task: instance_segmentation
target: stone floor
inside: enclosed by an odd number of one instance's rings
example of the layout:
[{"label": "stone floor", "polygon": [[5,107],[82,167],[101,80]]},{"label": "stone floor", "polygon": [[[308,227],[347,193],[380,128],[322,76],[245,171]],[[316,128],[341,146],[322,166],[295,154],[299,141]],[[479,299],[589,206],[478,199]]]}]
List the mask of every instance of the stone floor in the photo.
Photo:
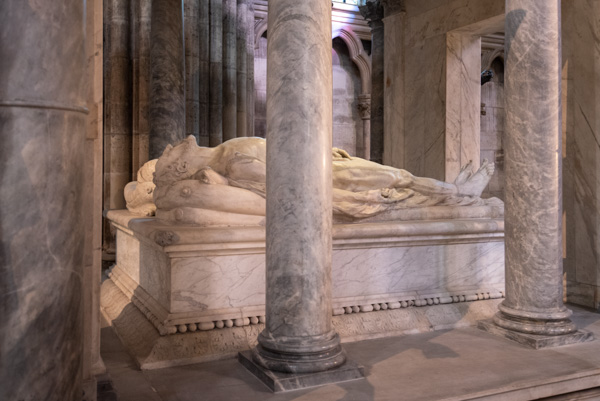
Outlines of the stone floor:
[{"label": "stone floor", "polygon": [[[109,326],[102,330],[102,355],[119,401],[166,401],[219,400],[233,401],[272,400],[322,401],[419,400],[532,400],[559,394],[565,395],[548,398],[554,400],[600,400],[600,360],[600,340],[586,343],[536,351],[518,345],[473,328],[466,328],[351,343],[344,344],[348,357],[365,366],[367,379],[285,393],[273,394],[233,359],[208,363],[146,371],[138,370]],[[592,331],[600,339],[600,315],[573,307],[575,320],[581,328]]]}]

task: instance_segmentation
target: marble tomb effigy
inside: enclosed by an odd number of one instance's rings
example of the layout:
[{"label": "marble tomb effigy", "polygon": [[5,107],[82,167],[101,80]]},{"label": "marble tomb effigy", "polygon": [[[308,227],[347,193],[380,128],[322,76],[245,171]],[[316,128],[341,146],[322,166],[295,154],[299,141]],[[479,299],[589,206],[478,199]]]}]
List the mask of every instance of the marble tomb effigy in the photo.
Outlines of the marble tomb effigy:
[{"label": "marble tomb effigy", "polygon": [[[137,180],[125,188],[128,210],[109,211],[106,216],[117,230],[117,262],[102,289],[102,310],[141,367],[146,369],[211,360],[233,355],[254,345],[264,323],[265,293],[265,213],[266,141],[260,138],[236,138],[213,148],[198,147],[192,136],[176,146],[169,146],[158,160],[150,161],[140,169]],[[491,317],[504,293],[504,242],[503,203],[497,199],[481,199],[480,195],[495,167],[485,161],[475,173],[466,165],[453,184],[414,176],[408,172],[350,156],[342,150],[333,148],[333,159],[333,325],[344,341],[440,329],[473,324],[477,320]]]}]

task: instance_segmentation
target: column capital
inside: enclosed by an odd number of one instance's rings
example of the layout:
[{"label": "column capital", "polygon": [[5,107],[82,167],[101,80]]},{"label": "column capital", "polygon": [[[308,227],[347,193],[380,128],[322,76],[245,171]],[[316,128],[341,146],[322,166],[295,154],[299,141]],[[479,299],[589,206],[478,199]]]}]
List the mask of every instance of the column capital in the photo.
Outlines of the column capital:
[{"label": "column capital", "polygon": [[384,16],[384,10],[382,4],[380,0],[367,0],[363,6],[359,6],[359,10],[364,19],[368,21],[369,25],[372,29],[375,29],[383,26],[382,20]]},{"label": "column capital", "polygon": [[357,107],[362,120],[367,120],[371,118],[371,95],[369,94],[362,94],[358,96],[358,103]]}]

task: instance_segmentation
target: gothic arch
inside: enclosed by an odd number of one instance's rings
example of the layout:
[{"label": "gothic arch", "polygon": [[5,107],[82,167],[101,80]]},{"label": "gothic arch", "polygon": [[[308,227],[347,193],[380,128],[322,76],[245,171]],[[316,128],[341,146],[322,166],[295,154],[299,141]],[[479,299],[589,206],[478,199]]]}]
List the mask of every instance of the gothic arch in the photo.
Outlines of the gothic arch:
[{"label": "gothic arch", "polygon": [[259,47],[258,46],[259,41],[263,34],[267,31],[267,27],[268,23],[267,18],[256,20],[254,29],[255,35],[255,48]]},{"label": "gothic arch", "polygon": [[332,39],[337,37],[341,38],[348,47],[351,58],[358,68],[360,73],[361,81],[361,93],[366,94],[370,94],[371,78],[371,57],[367,54],[361,41],[353,31],[347,27],[343,27],[333,32]]},{"label": "gothic arch", "polygon": [[492,51],[484,52],[483,56],[482,54],[481,67],[482,71],[490,69],[493,62],[498,56],[504,63],[504,49],[502,48],[500,49],[496,49]]}]

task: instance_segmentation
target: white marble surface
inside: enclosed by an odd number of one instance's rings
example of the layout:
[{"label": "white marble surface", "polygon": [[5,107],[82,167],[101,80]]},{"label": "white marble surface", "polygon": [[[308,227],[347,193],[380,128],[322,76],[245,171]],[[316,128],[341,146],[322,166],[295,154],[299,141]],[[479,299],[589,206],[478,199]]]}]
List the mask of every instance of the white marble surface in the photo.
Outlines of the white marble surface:
[{"label": "white marble surface", "polygon": [[[476,29],[484,29],[478,23],[504,14],[504,2],[489,0],[455,0],[439,2],[412,0],[408,0],[405,5],[407,13],[402,17],[395,15],[391,30],[386,28],[386,43],[397,46],[386,46],[386,66],[392,74],[403,68],[403,83],[397,76],[385,81],[386,99],[404,98],[403,111],[386,110],[387,120],[403,119],[403,127],[396,133],[396,125],[386,127],[386,144],[391,147],[385,162],[409,170],[414,174],[444,180],[453,173],[446,173],[447,124],[446,107],[448,95],[456,100],[459,93],[453,93],[447,86],[447,41],[446,34],[451,31],[462,30],[474,25]],[[471,153],[476,160],[479,150],[469,146],[474,141],[465,141],[455,153],[469,159]],[[476,132],[479,105],[472,118],[463,121],[471,126],[470,132]],[[403,18],[403,29],[394,28],[398,18]],[[391,69],[398,60],[403,60],[403,66]],[[487,28],[496,33],[495,23]],[[459,121],[450,115],[450,121]],[[392,104],[396,105],[401,100],[394,100]],[[455,133],[461,132],[458,127]],[[403,155],[397,155],[401,151]]]},{"label": "white marble surface", "polygon": [[481,85],[480,81],[481,63],[481,37],[469,33],[453,31],[447,34],[446,69],[446,106],[445,153],[445,181],[457,176],[462,166],[471,161],[477,166],[480,162],[480,109]]},{"label": "white marble surface", "polygon": [[578,0],[562,2],[562,55],[563,153],[563,198],[566,241],[564,249],[564,266],[567,283],[567,301],[597,309],[600,302],[600,255],[599,226],[596,221],[600,211],[600,171],[598,167],[600,156],[600,115],[598,108],[600,101],[600,44],[597,39],[600,34],[600,22],[597,17],[600,13],[600,3]]},{"label": "white marble surface", "polygon": [[[408,307],[410,303],[422,305],[437,303],[458,302],[498,297],[503,290],[503,220],[489,219],[460,219],[440,221],[413,221],[389,223],[347,224],[334,225],[332,271],[333,313],[345,313],[344,308],[366,311],[382,306],[393,308]],[[264,316],[265,288],[265,227],[206,228],[189,226],[174,227],[150,218],[140,219],[125,211],[112,211],[108,215],[118,229],[119,252],[116,269],[120,276],[112,280],[125,292],[136,297],[136,301],[149,310],[164,327],[192,323],[223,321]]]},{"label": "white marble surface", "polygon": [[496,325],[514,332],[556,336],[575,332],[578,328],[568,319],[571,313],[563,304],[562,205],[562,163],[561,112],[561,52],[560,48],[561,26],[560,1],[532,2],[525,0],[506,0],[506,45],[505,84],[506,130],[505,136],[506,208],[505,218],[506,230],[506,298],[499,307],[500,311],[494,318]]}]

